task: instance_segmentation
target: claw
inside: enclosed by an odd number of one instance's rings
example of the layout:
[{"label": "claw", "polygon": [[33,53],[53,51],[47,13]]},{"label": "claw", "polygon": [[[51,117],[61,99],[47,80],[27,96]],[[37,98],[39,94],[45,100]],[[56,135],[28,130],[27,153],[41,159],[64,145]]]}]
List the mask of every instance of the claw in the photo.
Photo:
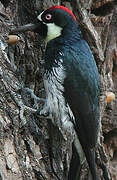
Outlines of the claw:
[{"label": "claw", "polygon": [[50,119],[50,116],[48,115],[50,115],[48,111],[45,110],[47,109],[43,109],[41,110],[37,110],[36,115],[37,117],[41,118],[45,118]]},{"label": "claw", "polygon": [[40,112],[40,116],[44,116],[45,117],[49,116],[49,112],[45,109],[42,109]]}]

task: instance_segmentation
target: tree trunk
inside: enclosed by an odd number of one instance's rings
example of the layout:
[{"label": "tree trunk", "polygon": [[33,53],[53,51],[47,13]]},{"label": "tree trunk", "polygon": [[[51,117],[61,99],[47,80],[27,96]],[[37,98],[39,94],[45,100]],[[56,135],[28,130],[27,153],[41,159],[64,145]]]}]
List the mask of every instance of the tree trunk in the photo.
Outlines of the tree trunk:
[{"label": "tree trunk", "polygon": [[[101,79],[101,94],[100,98],[101,108],[102,126],[101,139],[100,143],[97,147],[97,162],[98,172],[100,179],[111,180],[116,180],[117,172],[116,173],[117,161],[117,102],[113,100],[110,104],[106,102],[106,92],[114,92],[117,97],[117,15],[117,8],[113,1],[114,0],[75,0],[70,3],[57,0],[33,0],[35,1],[27,0],[1,0],[0,3],[0,80],[0,180],[29,180],[33,179],[44,180],[67,180],[69,166],[71,155],[71,139],[66,140],[62,135],[57,127],[53,126],[51,120],[37,118],[35,111],[43,106],[43,102],[40,98],[44,98],[45,94],[42,77],[43,71],[43,66],[44,62],[43,57],[45,46],[44,42],[38,35],[31,32],[27,32],[22,34],[18,34],[20,39],[18,43],[14,45],[8,45],[8,36],[10,29],[15,26],[26,24],[32,22],[37,15],[44,9],[56,4],[62,4],[72,9],[78,20],[78,23],[83,33],[85,39],[86,39],[92,50],[98,67]],[[86,162],[83,166],[81,180],[90,179],[89,170]]]}]

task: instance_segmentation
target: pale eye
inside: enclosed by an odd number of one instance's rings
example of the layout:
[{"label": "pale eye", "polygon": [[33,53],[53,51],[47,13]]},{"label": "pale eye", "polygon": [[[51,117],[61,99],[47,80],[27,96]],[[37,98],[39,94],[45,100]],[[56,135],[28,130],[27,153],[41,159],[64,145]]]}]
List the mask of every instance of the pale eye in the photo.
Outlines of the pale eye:
[{"label": "pale eye", "polygon": [[46,20],[51,20],[52,19],[52,15],[50,14],[48,14],[45,16]]}]

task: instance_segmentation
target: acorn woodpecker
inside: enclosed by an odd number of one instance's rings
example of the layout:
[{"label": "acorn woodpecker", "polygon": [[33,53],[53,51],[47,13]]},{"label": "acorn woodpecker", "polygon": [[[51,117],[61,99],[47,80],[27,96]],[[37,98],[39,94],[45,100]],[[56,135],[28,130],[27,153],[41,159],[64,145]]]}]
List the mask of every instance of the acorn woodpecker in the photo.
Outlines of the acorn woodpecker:
[{"label": "acorn woodpecker", "polygon": [[85,40],[84,40],[76,19],[72,12],[67,8],[63,6],[54,6],[42,12],[37,18],[38,23],[25,25],[14,30],[14,32],[19,31],[32,31],[36,32],[46,40],[47,44],[45,54],[45,63],[44,82],[46,93],[46,101],[44,107],[40,112],[40,115],[49,115],[51,118],[53,123],[57,126],[64,131],[69,131],[73,137],[73,151],[69,171],[68,180],[78,180],[79,178],[80,167],[84,161],[84,154],[87,160],[92,176],[92,180],[98,180],[96,171],[95,152],[95,148],[99,137],[100,127],[100,108],[99,104],[100,86],[100,81],[97,67],[94,58],[90,49],[88,45]]}]

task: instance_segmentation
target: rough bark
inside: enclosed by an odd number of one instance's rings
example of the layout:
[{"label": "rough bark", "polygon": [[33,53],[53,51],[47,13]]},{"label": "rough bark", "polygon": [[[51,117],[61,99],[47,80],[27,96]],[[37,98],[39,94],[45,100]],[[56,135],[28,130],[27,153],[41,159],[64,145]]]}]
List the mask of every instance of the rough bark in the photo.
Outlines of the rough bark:
[{"label": "rough bark", "polygon": [[[101,79],[101,94],[100,98],[102,123],[101,142],[97,149],[97,161],[98,173],[101,178],[99,179],[111,180],[109,179],[116,180],[117,154],[117,102],[106,103],[106,92],[110,91],[114,92],[117,98],[117,17],[117,7],[112,0],[102,0],[98,1],[94,0],[75,0],[70,3],[51,0],[33,0],[35,1],[27,0],[1,0],[0,3],[0,179],[7,180],[25,179],[26,180],[36,179],[41,180],[45,179],[50,180],[66,180],[67,178],[68,171],[71,154],[71,144],[70,137],[67,142],[61,134],[57,127],[54,127],[50,120],[37,118],[34,113],[35,109],[42,108],[43,102],[38,97],[45,98],[45,93],[42,79],[44,58],[43,57],[45,46],[43,40],[36,34],[29,32],[23,34],[19,34],[20,40],[17,44],[8,47],[8,36],[9,32],[12,27],[25,24],[33,21],[37,14],[42,10],[56,4],[62,4],[72,9],[77,17],[79,25],[85,38],[89,44],[95,57],[96,62],[98,66]],[[87,163],[85,163],[82,172],[82,179],[90,179]]]}]

